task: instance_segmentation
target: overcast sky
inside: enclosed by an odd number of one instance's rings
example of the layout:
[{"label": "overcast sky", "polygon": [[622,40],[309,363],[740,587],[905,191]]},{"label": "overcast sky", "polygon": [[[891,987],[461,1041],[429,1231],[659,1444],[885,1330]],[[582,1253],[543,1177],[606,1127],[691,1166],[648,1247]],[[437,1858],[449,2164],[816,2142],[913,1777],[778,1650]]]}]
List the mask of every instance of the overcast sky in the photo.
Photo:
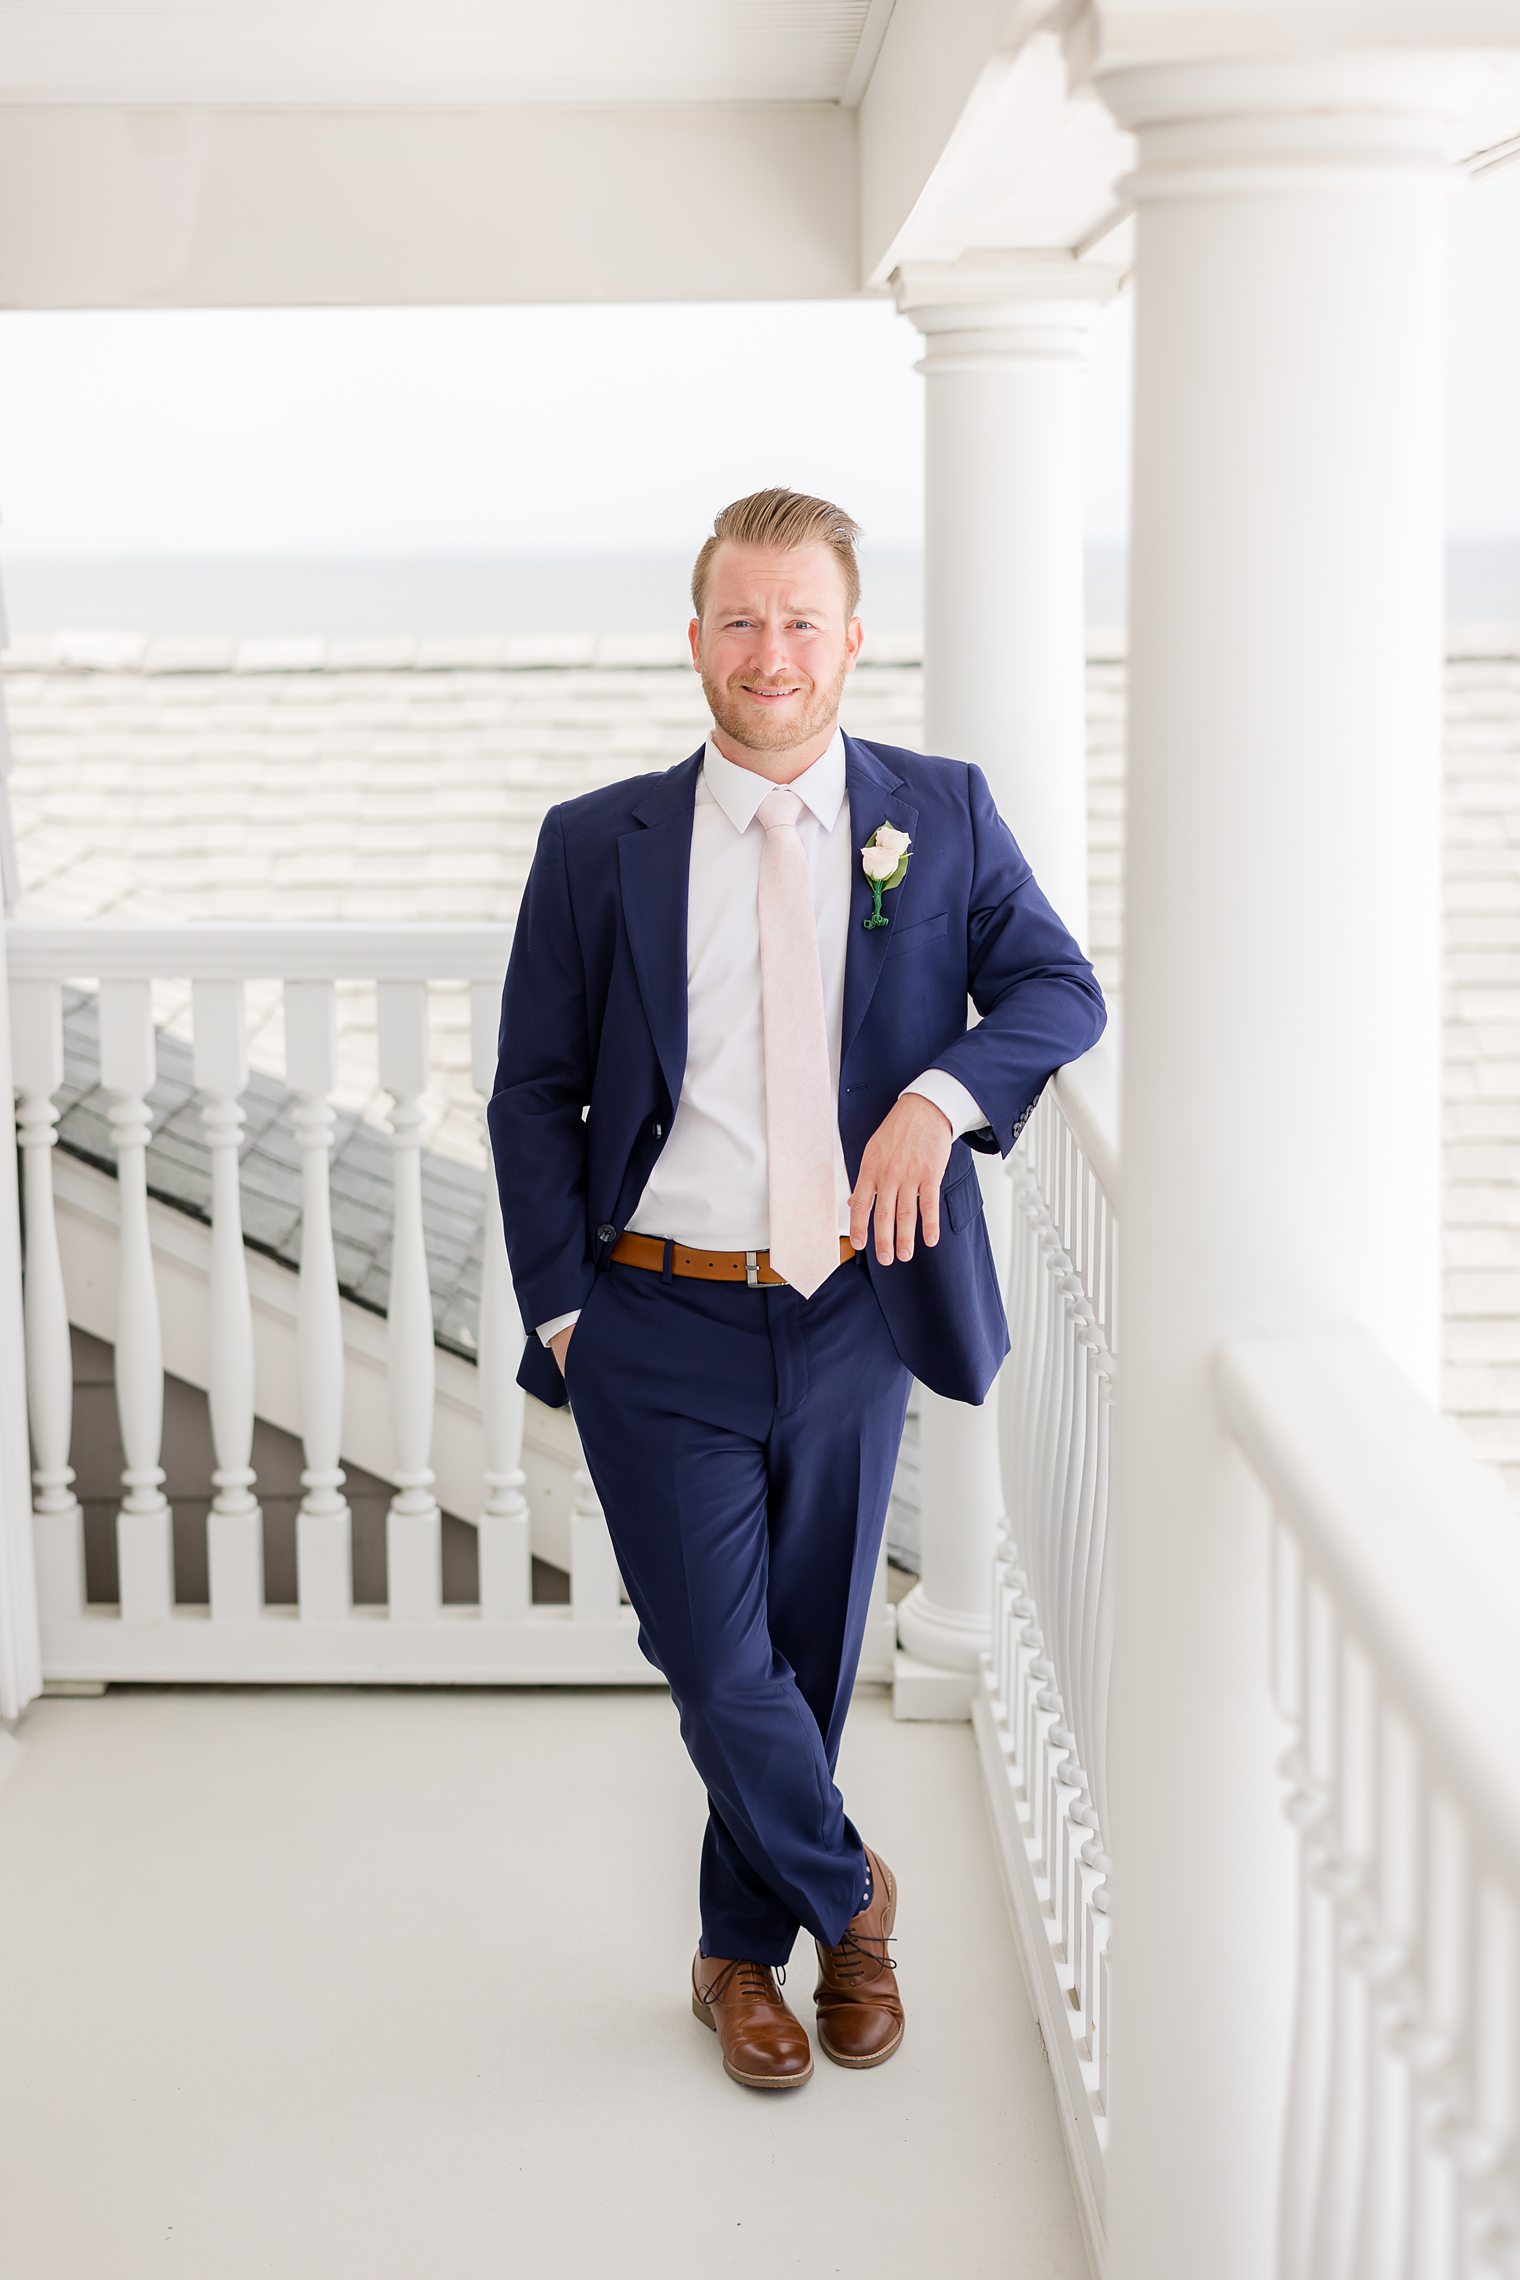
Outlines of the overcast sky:
[{"label": "overcast sky", "polygon": [[[918,333],[885,302],[508,309],[0,314],[0,550],[252,552],[690,552],[722,502],[777,482],[835,497],[862,523],[867,547],[916,548],[921,538],[921,388]],[[1520,539],[1520,169],[1450,201],[1449,530],[1459,538]],[[1095,337],[1087,396],[1089,538],[1119,544],[1126,530],[1129,297],[1108,312]]]}]

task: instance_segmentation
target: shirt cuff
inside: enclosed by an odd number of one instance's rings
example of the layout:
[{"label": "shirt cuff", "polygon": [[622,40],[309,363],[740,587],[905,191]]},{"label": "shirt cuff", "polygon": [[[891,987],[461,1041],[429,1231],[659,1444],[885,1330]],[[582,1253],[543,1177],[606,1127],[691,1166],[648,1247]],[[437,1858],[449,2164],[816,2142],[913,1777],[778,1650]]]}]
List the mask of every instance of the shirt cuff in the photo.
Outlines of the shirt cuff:
[{"label": "shirt cuff", "polygon": [[903,1089],[903,1093],[915,1093],[927,1098],[943,1111],[951,1123],[953,1136],[959,1138],[967,1132],[988,1125],[988,1120],[978,1101],[961,1082],[947,1071],[931,1068]]},{"label": "shirt cuff", "polygon": [[556,1333],[577,1319],[580,1309],[578,1308],[554,1318],[538,1326],[537,1334],[546,1348]]}]

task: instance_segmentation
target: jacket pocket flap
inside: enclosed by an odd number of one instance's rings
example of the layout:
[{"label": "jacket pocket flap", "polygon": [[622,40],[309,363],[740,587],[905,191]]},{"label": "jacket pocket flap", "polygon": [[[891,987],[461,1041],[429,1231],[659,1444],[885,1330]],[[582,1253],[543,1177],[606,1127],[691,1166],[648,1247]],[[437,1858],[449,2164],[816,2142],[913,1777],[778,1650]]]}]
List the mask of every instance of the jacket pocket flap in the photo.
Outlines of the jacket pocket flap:
[{"label": "jacket pocket flap", "polygon": [[941,1205],[952,1228],[962,1231],[985,1207],[985,1198],[975,1164],[941,1192]]}]

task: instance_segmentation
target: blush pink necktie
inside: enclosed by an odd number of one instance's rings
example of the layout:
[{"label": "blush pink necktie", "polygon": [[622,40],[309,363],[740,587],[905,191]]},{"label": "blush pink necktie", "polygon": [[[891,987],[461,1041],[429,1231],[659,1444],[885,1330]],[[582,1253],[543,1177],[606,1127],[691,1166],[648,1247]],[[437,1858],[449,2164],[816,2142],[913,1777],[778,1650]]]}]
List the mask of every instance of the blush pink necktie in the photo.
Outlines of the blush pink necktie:
[{"label": "blush pink necktie", "polygon": [[759,931],[767,1137],[770,1264],[807,1299],[840,1263],[834,1160],[837,1125],[808,859],[795,825],[803,802],[788,787],[774,787],[755,811],[767,832],[760,854],[757,900]]}]

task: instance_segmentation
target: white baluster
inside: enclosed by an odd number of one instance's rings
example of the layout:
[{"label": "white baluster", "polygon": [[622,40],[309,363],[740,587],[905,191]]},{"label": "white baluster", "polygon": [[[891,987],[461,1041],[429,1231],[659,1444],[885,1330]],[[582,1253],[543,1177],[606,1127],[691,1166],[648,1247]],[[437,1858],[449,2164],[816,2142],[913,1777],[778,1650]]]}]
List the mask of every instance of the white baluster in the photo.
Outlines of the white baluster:
[{"label": "white baluster", "polygon": [[1369,1740],[1364,1666],[1353,1644],[1338,1624],[1327,1648],[1329,1671],[1326,1762],[1330,1804],[1323,1823],[1328,1849],[1320,1878],[1330,1902],[1332,1965],[1324,2102],[1325,2117],[1314,2247],[1314,2269],[1330,2276],[1350,2272],[1367,2138],[1366,2085],[1370,2015],[1364,1964],[1370,1960],[1365,1942],[1367,1849],[1365,1759]]},{"label": "white baluster", "polygon": [[[1048,1635],[1051,1639],[1053,1675],[1049,1693],[1056,1720],[1050,1729],[1047,1807],[1052,1908],[1055,1916],[1057,1953],[1070,1961],[1073,1952],[1064,1930],[1073,1875],[1070,1810],[1079,1803],[1084,1787],[1071,1709],[1075,1659],[1071,1647],[1077,1566],[1078,1501],[1087,1433],[1085,1363],[1078,1335],[1081,1284],[1079,1274],[1069,1270],[1062,1278],[1061,1361],[1062,1382],[1057,1471],[1057,1549]],[[1070,1270],[1073,1263],[1070,1247],[1062,1252]]]},{"label": "white baluster", "polygon": [[572,1621],[606,1620],[617,1615],[621,1597],[621,1580],[604,1513],[589,1471],[583,1465],[576,1468],[570,1530],[570,1584]]},{"label": "white baluster", "polygon": [[1475,1876],[1476,1938],[1473,1945],[1476,1991],[1474,2006],[1476,2151],[1469,2178],[1466,2214],[1473,2280],[1493,2280],[1520,2270],[1520,1906],[1512,1889],[1506,1890],[1502,1872],[1484,1863]]},{"label": "white baluster", "polygon": [[1038,1439],[1037,1523],[1030,1555],[1031,1588],[1036,1610],[1030,1637],[1029,1681],[1031,1830],[1039,1868],[1055,1881],[1056,1832],[1053,1824],[1055,1735],[1063,1725],[1054,1652],[1058,1638],[1064,1491],[1063,1415],[1069,1396],[1067,1357],[1070,1290],[1069,1257],[1062,1239],[1062,1170],[1064,1124],[1056,1123],[1052,1136],[1052,1206],[1044,1244],[1047,1303],[1044,1330],[1044,1381]]},{"label": "white baluster", "polygon": [[201,1120],[212,1162],[212,1215],[208,1405],[215,1464],[212,1476],[214,1493],[208,1516],[208,1574],[212,1621],[254,1622],[264,1609],[263,1512],[253,1492],[255,1477],[251,1462],[255,1409],[253,1329],[239,1190],[239,1146],[245,1115],[240,1099],[248,1080],[244,995],[241,981],[193,981],[194,1080],[201,1095]]},{"label": "white baluster", "polygon": [[342,1491],[345,1475],[340,1463],[345,1373],[342,1315],[331,1218],[331,1154],[336,1118],[330,1100],[337,1069],[336,991],[330,981],[285,983],[286,1075],[297,1096],[293,1122],[301,1152],[303,1200],[297,1337],[303,1453],[302,1498],[296,1522],[297,1594],[300,1620],[312,1623],[342,1623],[352,1618],[352,1512]]},{"label": "white baluster", "polygon": [[428,1009],[425,983],[384,981],[377,988],[380,1083],[392,1096],[394,1207],[388,1324],[388,1354],[392,1427],[396,1451],[395,1494],[387,1514],[389,1610],[393,1618],[437,1622],[442,1606],[441,1519],[430,1460],[435,1400],[435,1336],[422,1216],[420,1158],[422,1111],[418,1101],[428,1078]]},{"label": "white baluster", "polygon": [[1324,1832],[1331,1804],[1324,1776],[1324,1627],[1329,1618],[1295,1540],[1274,1526],[1275,1550],[1270,1567],[1274,1699],[1295,1736],[1278,1761],[1288,1792],[1284,1812],[1298,1834],[1298,1942],[1288,2099],[1280,2153],[1277,2254],[1278,2280],[1306,2280],[1314,2271],[1312,2250],[1320,2171],[1320,2149],[1333,1965],[1332,1931],[1321,1872],[1330,1850]]},{"label": "white baluster", "polygon": [[1010,1646],[1009,1622],[1010,1604],[1013,1593],[1013,1572],[1017,1562],[1016,1544],[1011,1516],[1005,1511],[1000,1520],[993,1555],[991,1659],[995,1700],[1005,1719],[1007,1714]]},{"label": "white baluster", "polygon": [[1095,1832],[1083,1845],[1080,1858],[1096,1879],[1090,1891],[1086,1924],[1084,1983],[1090,2052],[1106,2080],[1107,2063],[1102,2041],[1104,2011],[1100,1972],[1100,1954],[1110,1907],[1110,1860],[1106,1847],[1109,1816],[1107,1779],[1108,1711],[1113,1649],[1114,1576],[1109,1549],[1108,1505],[1109,1453],[1113,1399],[1114,1356],[1101,1345],[1095,1356],[1095,1505],[1097,1516],[1091,1596],[1091,1660],[1092,1746],[1088,1766]]},{"label": "white baluster", "polygon": [[[515,1380],[524,1338],[512,1288],[490,1138],[482,1117],[486,1180],[477,1372],[486,1458],[484,1497],[478,1524],[480,1614],[486,1622],[524,1619],[531,1610],[531,1528],[522,1457],[526,1394]],[[475,983],[471,991],[472,1066],[477,1090],[488,1099],[498,1059],[499,990],[495,983]]]},{"label": "white baluster", "polygon": [[1110,2007],[1110,1977],[1112,1940],[1108,1893],[1105,1885],[1101,1902],[1094,1900],[1099,1912],[1095,1917],[1094,1929],[1097,1946],[1096,1976],[1097,1992],[1095,2054],[1097,2073],[1097,2105],[1104,2114],[1108,2112],[1110,2075],[1108,2022]]},{"label": "white baluster", "polygon": [[171,1616],[174,1602],[172,1512],[162,1490],[163,1365],[160,1321],[150,1237],[146,1180],[146,1146],[151,1125],[145,1099],[154,1084],[156,1061],[149,983],[140,980],[110,979],[100,984],[101,1082],[113,1099],[109,1114],[116,1156],[119,1223],[118,1282],[114,1360],[116,1399],[126,1463],[122,1478],[125,1493],[116,1517],[121,1619],[147,1622]]},{"label": "white baluster", "polygon": [[78,1618],[86,1608],[83,1509],[72,1487],[75,1475],[68,1461],[72,1435],[72,1349],[55,1209],[53,1168],[58,1112],[55,1099],[64,1075],[61,986],[54,982],[24,982],[11,985],[12,1053],[25,1211],[24,1329],[34,1490],[33,1505],[40,1610],[45,1621]]},{"label": "white baluster", "polygon": [[1065,1952],[1073,1964],[1078,2012],[1088,2013],[1091,1988],[1086,1976],[1086,1922],[1091,1903],[1091,1883],[1083,1871],[1092,1867],[1091,1856],[1099,1825],[1092,1797],[1090,1752],[1092,1739],[1091,1705],[1084,1651],[1089,1596],[1096,1597],[1097,1577],[1092,1551],[1093,1537],[1092,1498],[1095,1478],[1097,1394],[1096,1372],[1092,1367],[1092,1316],[1084,1307],[1082,1350],[1084,1436],[1080,1457],[1080,1522],[1075,1570],[1078,1588],[1074,1595],[1077,1634],[1065,1699],[1075,1738],[1070,1771],[1075,1790],[1067,1811],[1068,1841],[1074,1855],[1063,1935]]},{"label": "white baluster", "polygon": [[1471,1825],[1463,1812],[1453,1825],[1444,1938],[1446,1954],[1445,1995],[1453,2040],[1450,2056],[1433,2086],[1430,2129],[1433,2146],[1444,2162],[1446,2180],[1444,2246],[1454,2280],[1465,2280],[1473,2273],[1472,2242],[1476,2189],[1502,2153],[1502,2142],[1485,2129],[1479,2119],[1480,2003],[1491,1991],[1480,1987],[1480,1884]]},{"label": "white baluster", "polygon": [[1418,2034],[1418,1986],[1414,1968],[1414,1949],[1420,1914],[1420,1866],[1423,1844],[1423,1780],[1418,1743],[1405,1717],[1385,1701],[1380,1706],[1377,1740],[1379,1813],[1374,1875],[1368,1890],[1381,1933],[1380,1951],[1372,1971],[1377,2059],[1371,2089],[1370,2157],[1359,2217],[1362,2263],[1356,2280],[1377,2280],[1412,2269],[1412,2150],[1416,2128],[1412,2077],[1405,2059]]},{"label": "white baluster", "polygon": [[1028,1765],[1023,1718],[1026,1625],[1032,1616],[1027,1547],[1037,1522],[1033,1499],[1033,1446],[1043,1303],[1041,1237],[1044,1209],[1036,1165],[1050,1111],[1048,1090],[1035,1108],[1026,1142],[1029,1154],[1021,1159],[1017,1150],[1012,1158],[1014,1239],[1021,1295],[1017,1315],[1010,1315],[1011,1360],[1017,1364],[1017,1373],[1005,1372],[1002,1401],[1007,1427],[1004,1442],[1004,1465],[1013,1557],[1008,1571],[1004,1685],[1007,1724],[1021,1783],[1027,1793]]},{"label": "white baluster", "polygon": [[1032,1813],[1038,1813],[1040,1770],[1037,1760],[1037,1711],[1034,1698],[1043,1643],[1039,1617],[1044,1544],[1048,1528],[1048,1511],[1044,1501],[1041,1450],[1054,1323],[1053,1279],[1050,1267],[1051,1221],[1042,1164],[1040,1199],[1034,1226],[1036,1301],[1025,1478],[1022,1486],[1019,1540],[1026,1584],[1019,1603],[1020,1625],[1016,1698],[1020,1757]]},{"label": "white baluster", "polygon": [[[1014,1515],[1023,1568],[1027,1578],[1029,1537],[1035,1525],[1033,1486],[1035,1474],[1034,1442],[1041,1357],[1040,1339],[1043,1314],[1042,1236],[1044,1204],[1036,1172],[1027,1162],[1015,1191],[1015,1208],[1022,1225],[1021,1241],[1023,1293],[1018,1321],[1010,1321],[1010,1332],[1019,1375],[1012,1391],[1007,1475],[1009,1506]],[[1042,1101],[1031,1124],[1031,1158],[1036,1157],[1046,1113]],[[1017,1721],[1017,1706],[1011,1704],[1011,1711]]]}]

